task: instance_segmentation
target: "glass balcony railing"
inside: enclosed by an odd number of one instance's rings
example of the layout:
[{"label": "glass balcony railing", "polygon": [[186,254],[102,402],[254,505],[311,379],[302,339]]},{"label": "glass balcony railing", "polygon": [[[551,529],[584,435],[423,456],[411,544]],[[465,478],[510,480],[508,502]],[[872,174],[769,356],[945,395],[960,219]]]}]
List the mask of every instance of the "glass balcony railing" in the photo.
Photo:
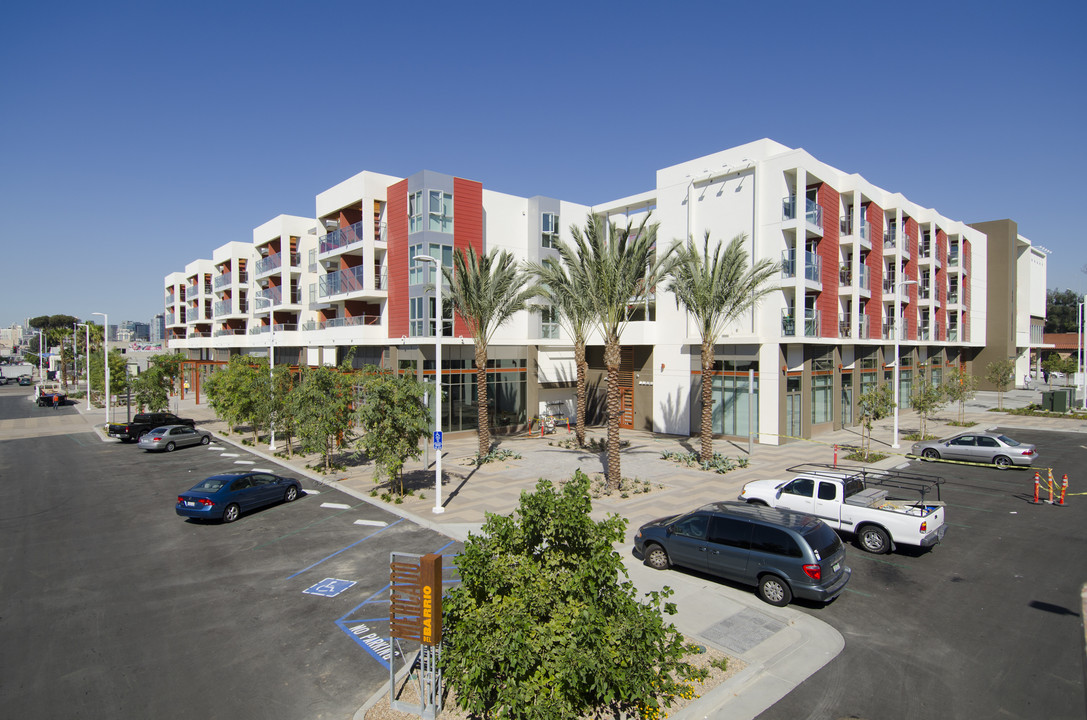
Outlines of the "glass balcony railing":
[{"label": "glass balcony railing", "polygon": [[858,234],[862,240],[866,241],[870,241],[870,225],[866,222],[861,222],[860,225]]},{"label": "glass balcony railing", "polygon": [[[365,291],[365,269],[361,266],[333,272],[318,278],[318,296],[322,298],[344,293]],[[374,289],[381,290],[387,289],[388,280],[386,268],[382,267],[374,270],[373,279]]]},{"label": "glass balcony railing", "polygon": [[175,313],[166,313],[165,318],[165,325],[171,325],[175,324]]},{"label": "glass balcony railing", "polygon": [[324,254],[343,247],[362,242],[364,238],[365,228],[365,221],[360,221],[349,226],[338,228],[319,238],[318,253]]},{"label": "glass balcony railing", "polygon": [[948,258],[948,266],[957,266],[959,263],[959,252],[957,246],[953,246],[949,249]]},{"label": "glass balcony railing", "polygon": [[858,339],[871,339],[871,318],[866,315],[861,315],[858,319]]},{"label": "glass balcony railing", "polygon": [[166,305],[171,305],[175,304],[175,294],[172,292],[166,295]]},{"label": "glass balcony railing", "polygon": [[282,257],[281,253],[277,253],[261,258],[256,261],[256,273],[261,274],[266,273],[281,267],[282,261]]},{"label": "glass balcony railing", "polygon": [[302,330],[313,331],[343,327],[366,326],[377,326],[381,324],[381,319],[380,315],[361,315],[357,316],[333,318],[325,321],[308,321],[302,325]]},{"label": "glass balcony railing", "polygon": [[[817,226],[822,229],[822,207],[815,201],[805,197],[805,219],[807,223]],[[783,199],[782,212],[783,220],[789,220],[796,219],[797,215],[797,199],[795,195],[790,195]]]},{"label": "glass balcony railing", "polygon": [[894,339],[894,334],[895,324],[892,320],[891,322],[884,322],[882,328],[882,335],[883,339]]},{"label": "glass balcony railing", "polygon": [[224,300],[213,303],[213,315],[218,316],[230,314],[232,310],[232,300]]},{"label": "glass balcony railing", "polygon": [[797,336],[797,320],[800,319],[800,330],[802,330],[804,337],[819,337],[819,331],[820,311],[812,309],[805,309],[802,319],[797,317],[791,309],[785,308],[782,313],[782,335],[792,337]]},{"label": "glass balcony railing", "polygon": [[922,285],[919,289],[919,298],[922,300],[927,300],[931,299],[932,292],[929,286]]},{"label": "glass balcony railing", "polygon": [[839,314],[839,338],[850,338],[852,333],[851,328],[851,318],[850,314]]},{"label": "glass balcony railing", "polygon": [[232,272],[226,272],[215,277],[213,281],[213,287],[216,291],[231,284],[232,278]]},{"label": "glass balcony railing", "polygon": [[957,290],[953,291],[949,291],[947,298],[949,304],[959,304],[959,294]]},{"label": "glass balcony railing", "polygon": [[958,327],[949,327],[947,333],[948,331],[948,341],[953,342],[957,342],[959,339]]}]

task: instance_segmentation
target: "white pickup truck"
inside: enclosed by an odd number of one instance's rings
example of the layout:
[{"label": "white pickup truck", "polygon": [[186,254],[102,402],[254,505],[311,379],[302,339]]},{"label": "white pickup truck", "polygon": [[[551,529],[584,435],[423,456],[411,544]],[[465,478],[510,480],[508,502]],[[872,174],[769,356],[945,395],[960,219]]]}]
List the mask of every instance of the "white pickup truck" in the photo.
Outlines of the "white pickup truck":
[{"label": "white pickup truck", "polygon": [[[942,480],[937,477],[853,467],[806,464],[788,469],[798,474],[791,480],[761,480],[747,483],[738,498],[742,501],[802,512],[817,516],[833,528],[856,536],[863,551],[879,554],[889,552],[898,544],[929,547],[941,541],[946,532],[944,503],[939,500],[939,486]],[[927,498],[935,490],[936,500]]]}]

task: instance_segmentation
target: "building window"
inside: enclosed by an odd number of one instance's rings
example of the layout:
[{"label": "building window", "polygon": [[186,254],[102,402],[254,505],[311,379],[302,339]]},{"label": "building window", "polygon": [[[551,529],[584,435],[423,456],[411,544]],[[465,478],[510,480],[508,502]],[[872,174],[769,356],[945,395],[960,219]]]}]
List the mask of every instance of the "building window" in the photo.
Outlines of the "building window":
[{"label": "building window", "polygon": [[541,313],[541,320],[542,324],[541,331],[541,337],[545,339],[557,339],[559,336],[558,312],[553,305],[542,306]]},{"label": "building window", "polygon": [[[712,389],[713,407],[711,413],[713,433],[735,436],[746,436],[750,430],[757,431],[758,423],[758,380],[757,363],[738,361],[717,361],[712,378]],[[692,432],[697,432],[696,424],[700,422],[700,416],[692,415]],[[755,370],[754,387],[749,386],[748,370]],[[749,397],[752,393],[755,399],[750,405],[755,417],[749,415]]]},{"label": "building window", "polygon": [[831,422],[832,404],[833,374],[812,375],[812,424],[819,424]]},{"label": "building window", "polygon": [[426,284],[429,274],[430,263],[423,261],[417,261],[413,258],[423,254],[423,244],[419,243],[409,246],[409,273],[408,282],[409,286],[414,286]]},{"label": "building window", "polygon": [[423,297],[409,298],[409,335],[415,337],[425,336],[425,306]]},{"label": "building window", "polygon": [[453,233],[453,197],[451,193],[431,190],[429,194],[429,206],[428,213],[429,221],[427,229],[438,232]]},{"label": "building window", "polygon": [[542,247],[547,248],[555,248],[559,237],[559,219],[557,214],[549,213],[542,213],[541,226],[542,230],[541,241]]},{"label": "building window", "polygon": [[422,191],[409,194],[409,232],[416,232],[424,229],[423,222],[423,195]]}]

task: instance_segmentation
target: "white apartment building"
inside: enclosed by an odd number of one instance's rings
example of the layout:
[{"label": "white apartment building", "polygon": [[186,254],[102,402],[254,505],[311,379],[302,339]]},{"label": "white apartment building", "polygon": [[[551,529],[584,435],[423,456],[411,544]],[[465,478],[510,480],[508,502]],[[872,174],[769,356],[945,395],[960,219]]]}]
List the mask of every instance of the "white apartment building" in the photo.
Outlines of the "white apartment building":
[{"label": "white apartment building", "polygon": [[[222,361],[237,353],[266,355],[274,337],[276,362],[297,365],[339,364],[353,347],[353,365],[377,364],[434,380],[434,269],[412,257],[429,254],[451,268],[454,251],[505,249],[524,261],[548,257],[556,240],[571,242],[570,226],[583,226],[589,212],[623,225],[644,219],[658,223],[658,247],[706,233],[723,242],[743,233],[751,257],[771,259],[783,267],[775,290],[755,311],[737,321],[719,342],[712,376],[715,432],[745,439],[750,431],[772,445],[857,423],[857,397],[875,384],[891,382],[896,332],[901,346],[900,392],[906,398],[922,374],[938,384],[960,363],[969,366],[986,344],[987,240],[986,233],[819,161],[806,152],[765,139],[657,171],[655,187],[633,196],[591,206],[542,197],[523,198],[488,190],[479,182],[424,170],[405,179],[365,171],[317,195],[314,219],[280,216],[254,230],[252,244],[232,242],[165,278],[168,345],[198,359]],[[698,333],[663,285],[643,304],[634,308],[623,336],[622,426],[680,435],[698,433],[701,374]],[[520,429],[546,406],[573,415],[575,374],[571,342],[552,314],[522,313],[500,329],[489,347],[492,425],[500,432]],[[445,323],[443,346],[444,428],[451,432],[475,430],[473,344],[460,318]],[[600,338],[590,338],[590,422],[602,422],[605,375]]]}]

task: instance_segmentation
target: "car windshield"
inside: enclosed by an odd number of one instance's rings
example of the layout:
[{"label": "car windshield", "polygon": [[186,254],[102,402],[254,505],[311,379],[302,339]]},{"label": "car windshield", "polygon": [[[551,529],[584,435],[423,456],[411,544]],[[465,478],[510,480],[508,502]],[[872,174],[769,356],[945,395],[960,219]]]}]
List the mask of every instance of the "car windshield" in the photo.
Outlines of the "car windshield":
[{"label": "car windshield", "polygon": [[168,432],[168,427],[158,427],[150,431],[151,434],[162,435]]},{"label": "car windshield", "polygon": [[827,524],[821,523],[809,531],[804,536],[809,544],[815,552],[817,559],[826,559],[831,557],[843,547],[840,538]]},{"label": "car windshield", "polygon": [[213,492],[217,492],[226,484],[227,480],[222,478],[213,477],[205,480],[201,483],[193,488],[194,491]]},{"label": "car windshield", "polygon": [[1009,446],[1014,447],[1019,446],[1021,443],[1011,438],[1004,435],[999,435],[998,438],[1001,442]]}]

